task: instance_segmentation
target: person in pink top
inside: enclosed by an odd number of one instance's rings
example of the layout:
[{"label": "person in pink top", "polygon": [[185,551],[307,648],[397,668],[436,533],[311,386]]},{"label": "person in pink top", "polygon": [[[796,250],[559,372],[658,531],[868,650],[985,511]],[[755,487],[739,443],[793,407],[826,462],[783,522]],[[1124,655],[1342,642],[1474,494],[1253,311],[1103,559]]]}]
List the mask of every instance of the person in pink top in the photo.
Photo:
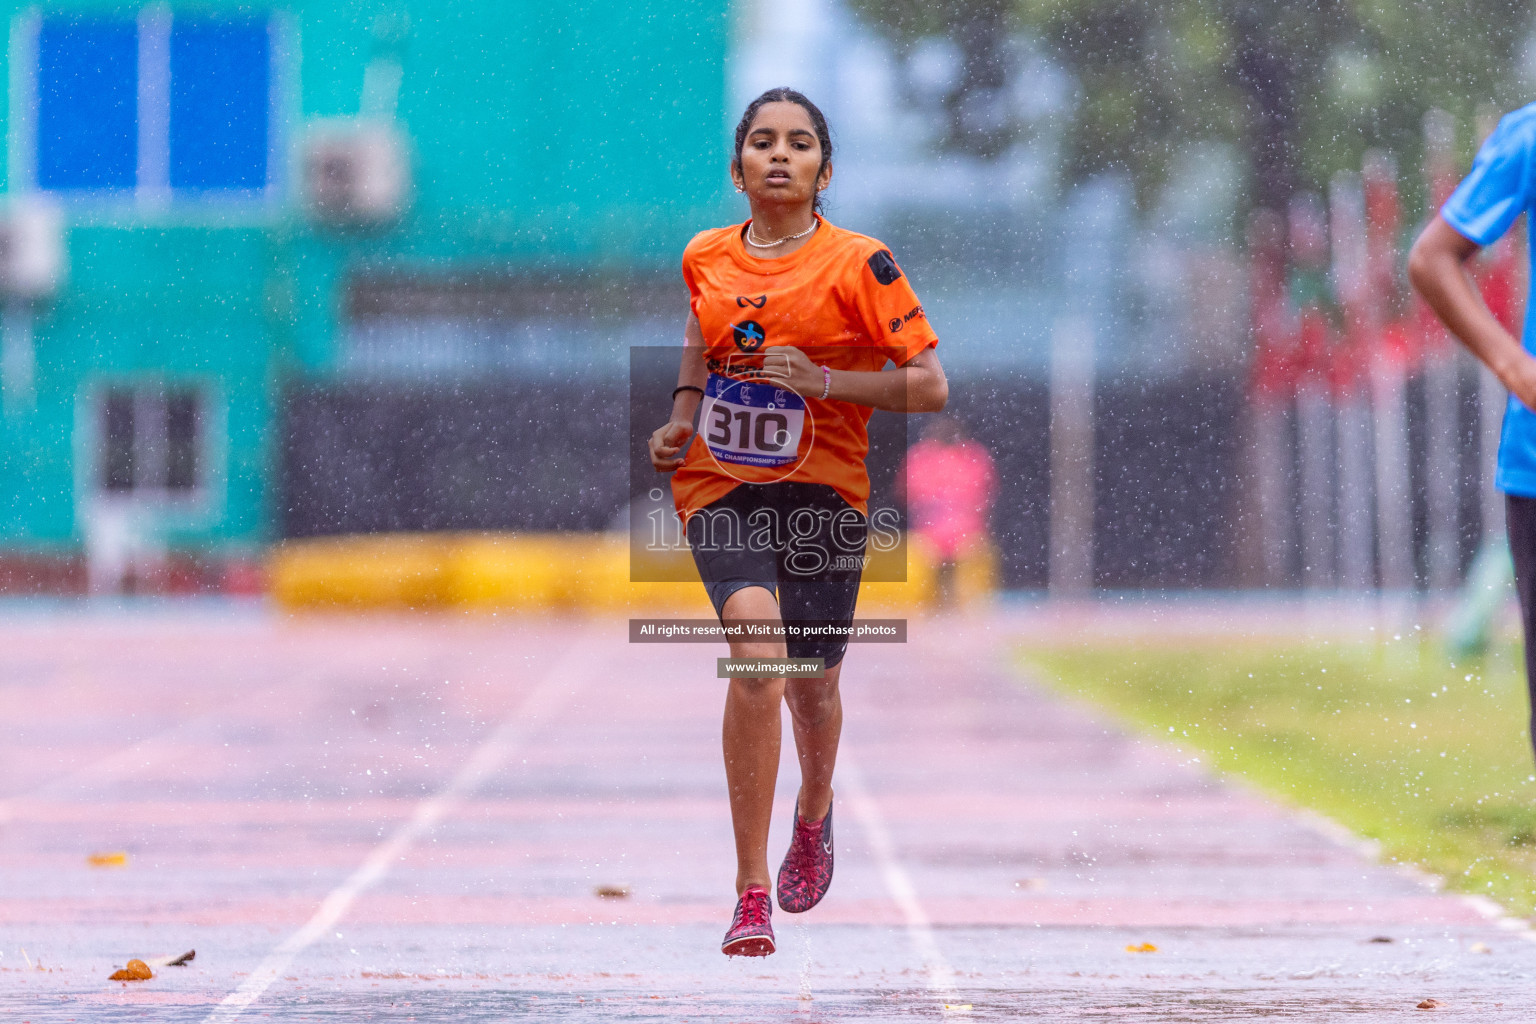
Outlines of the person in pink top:
[{"label": "person in pink top", "polygon": [[921,440],[909,450],[897,484],[906,500],[912,528],[935,552],[939,562],[938,602],[944,607],[953,603],[955,568],[961,557],[986,542],[989,536],[988,518],[997,488],[997,475],[989,452],[978,442],[967,438],[961,424],[952,417],[936,416],[928,425]]}]

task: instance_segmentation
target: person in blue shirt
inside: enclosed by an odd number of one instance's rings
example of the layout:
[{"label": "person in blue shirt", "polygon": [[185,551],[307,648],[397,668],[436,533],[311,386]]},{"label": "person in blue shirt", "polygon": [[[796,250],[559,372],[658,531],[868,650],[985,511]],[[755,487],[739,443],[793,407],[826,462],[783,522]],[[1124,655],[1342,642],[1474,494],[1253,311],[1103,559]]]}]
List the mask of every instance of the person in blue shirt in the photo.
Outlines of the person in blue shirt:
[{"label": "person in blue shirt", "polygon": [[1532,695],[1532,742],[1536,745],[1536,410],[1536,323],[1528,316],[1520,342],[1488,310],[1469,273],[1468,262],[1480,249],[1500,239],[1520,215],[1536,206],[1536,106],[1535,102],[1505,116],[1480,149],[1471,170],[1412,246],[1407,270],[1413,286],[1457,338],[1482,361],[1509,391],[1499,450],[1496,486],[1506,495],[1507,529],[1524,629],[1527,682]]}]

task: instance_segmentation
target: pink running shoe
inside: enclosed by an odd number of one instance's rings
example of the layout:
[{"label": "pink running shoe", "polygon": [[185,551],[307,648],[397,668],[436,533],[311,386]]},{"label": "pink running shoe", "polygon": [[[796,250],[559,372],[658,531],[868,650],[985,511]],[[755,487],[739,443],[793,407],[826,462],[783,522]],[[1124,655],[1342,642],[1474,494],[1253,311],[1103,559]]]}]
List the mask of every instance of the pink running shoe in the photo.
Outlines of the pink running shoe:
[{"label": "pink running shoe", "polygon": [[831,882],[834,864],[833,849],[832,816],[830,805],[825,817],[820,822],[807,822],[799,815],[797,806],[791,845],[780,868],[777,881],[777,897],[780,908],[787,912],[798,913],[811,909],[823,898]]},{"label": "pink running shoe", "polygon": [[776,950],[773,930],[771,924],[772,901],[766,889],[756,885],[747,887],[738,900],[731,926],[722,944],[722,952],[728,956],[741,956],[758,957],[770,955]]}]

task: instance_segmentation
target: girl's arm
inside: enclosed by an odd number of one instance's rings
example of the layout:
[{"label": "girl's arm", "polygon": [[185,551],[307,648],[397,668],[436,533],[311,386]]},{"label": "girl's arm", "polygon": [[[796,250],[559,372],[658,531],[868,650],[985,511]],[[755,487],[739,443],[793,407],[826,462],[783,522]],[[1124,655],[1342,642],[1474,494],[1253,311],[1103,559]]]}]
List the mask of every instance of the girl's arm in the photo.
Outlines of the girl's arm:
[{"label": "girl's arm", "polygon": [[694,432],[693,422],[702,398],[702,389],[706,385],[708,374],[704,359],[704,342],[700,325],[696,317],[690,314],[685,329],[685,343],[678,376],[678,387],[690,386],[701,390],[679,390],[674,393],[672,413],[668,423],[654,431],[649,440],[649,453],[654,468],[659,472],[675,471],[684,461],[680,453]]},{"label": "girl's arm", "polygon": [[[938,412],[946,406],[948,394],[948,383],[935,348],[928,346],[901,367],[876,371],[830,370],[831,386],[828,398],[892,412],[909,413]],[[824,371],[797,347],[772,348],[763,358],[762,376],[783,384],[805,398],[820,398],[826,386]]]},{"label": "girl's arm", "polygon": [[1435,217],[1416,241],[1409,255],[1408,273],[1414,287],[1456,337],[1481,360],[1527,408],[1536,409],[1536,361],[1486,308],[1466,268],[1466,263],[1480,247],[1463,236],[1440,216]]}]

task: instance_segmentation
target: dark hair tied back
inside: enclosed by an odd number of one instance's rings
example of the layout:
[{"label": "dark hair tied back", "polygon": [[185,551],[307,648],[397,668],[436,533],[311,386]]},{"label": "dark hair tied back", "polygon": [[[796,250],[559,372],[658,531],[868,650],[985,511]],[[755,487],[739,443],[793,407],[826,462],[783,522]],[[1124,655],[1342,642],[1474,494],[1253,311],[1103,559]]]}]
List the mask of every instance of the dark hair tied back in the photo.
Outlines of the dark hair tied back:
[{"label": "dark hair tied back", "polygon": [[[788,102],[801,106],[809,116],[821,150],[821,160],[817,176],[831,163],[833,145],[825,116],[811,100],[797,90],[785,87],[768,89],[749,103],[735,130],[733,163],[739,169],[746,139],[755,118],[761,107],[769,103]],[[814,210],[818,213],[823,212],[824,202],[822,194],[818,191],[814,203]]]}]

